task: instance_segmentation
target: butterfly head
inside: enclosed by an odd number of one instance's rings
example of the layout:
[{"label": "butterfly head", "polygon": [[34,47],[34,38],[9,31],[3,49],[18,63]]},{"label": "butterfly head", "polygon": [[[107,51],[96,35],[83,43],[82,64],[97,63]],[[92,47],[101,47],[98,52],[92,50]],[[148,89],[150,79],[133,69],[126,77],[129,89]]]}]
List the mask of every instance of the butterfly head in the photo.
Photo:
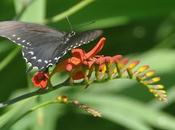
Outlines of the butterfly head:
[{"label": "butterfly head", "polygon": [[70,38],[74,36],[75,36],[76,33],[74,31],[70,31],[72,32],[68,33],[68,37]]}]

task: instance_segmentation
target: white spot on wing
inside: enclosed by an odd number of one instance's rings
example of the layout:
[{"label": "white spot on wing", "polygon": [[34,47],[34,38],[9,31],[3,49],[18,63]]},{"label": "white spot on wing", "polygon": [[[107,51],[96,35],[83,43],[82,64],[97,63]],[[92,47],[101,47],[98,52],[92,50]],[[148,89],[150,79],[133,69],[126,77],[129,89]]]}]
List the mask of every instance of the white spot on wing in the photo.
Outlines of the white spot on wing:
[{"label": "white spot on wing", "polygon": [[24,57],[24,52],[22,50],[22,54]]},{"label": "white spot on wing", "polygon": [[69,38],[66,38],[66,42],[69,41]]},{"label": "white spot on wing", "polygon": [[65,55],[67,52],[68,51],[64,51],[63,55]]},{"label": "white spot on wing", "polygon": [[37,60],[38,62],[42,62],[42,60],[40,59]]},{"label": "white spot on wing", "polygon": [[36,58],[36,56],[30,58],[33,59],[35,60]]},{"label": "white spot on wing", "polygon": [[41,70],[45,68],[43,67],[40,68]]},{"label": "white spot on wing", "polygon": [[53,65],[54,64],[50,63],[46,66],[48,67]]},{"label": "white spot on wing", "polygon": [[27,52],[32,55],[34,55],[34,52],[32,51]]},{"label": "white spot on wing", "polygon": [[12,39],[10,37],[6,37],[10,40]]},{"label": "white spot on wing", "polygon": [[38,69],[38,67],[36,66],[34,66],[33,69]]},{"label": "white spot on wing", "polygon": [[61,57],[55,57],[54,60],[56,61]]},{"label": "white spot on wing", "polygon": [[24,57],[24,59],[27,63],[28,62],[27,58]]},{"label": "white spot on wing", "polygon": [[44,61],[47,65],[48,61],[47,60]]},{"label": "white spot on wing", "polygon": [[32,64],[30,62],[26,63],[30,66],[32,66]]}]

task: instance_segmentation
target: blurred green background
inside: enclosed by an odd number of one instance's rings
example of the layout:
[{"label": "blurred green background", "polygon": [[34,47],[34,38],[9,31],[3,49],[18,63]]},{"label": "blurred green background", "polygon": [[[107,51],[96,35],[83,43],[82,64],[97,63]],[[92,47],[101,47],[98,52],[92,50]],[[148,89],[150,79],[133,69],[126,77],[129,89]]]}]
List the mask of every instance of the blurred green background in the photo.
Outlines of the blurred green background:
[{"label": "blurred green background", "polygon": [[[11,20],[17,17],[22,21],[33,22],[43,24],[49,19],[53,21],[46,23],[51,27],[70,32],[70,28],[64,16],[69,16],[72,25],[76,30],[81,31],[91,29],[99,28],[104,30],[104,35],[107,39],[106,45],[101,53],[105,55],[110,55],[121,54],[134,59],[139,59],[142,64],[148,64],[161,78],[161,83],[164,84],[168,93],[168,103],[163,103],[158,101],[149,93],[145,87],[131,80],[114,80],[103,83],[93,84],[87,89],[83,89],[83,87],[72,87],[62,88],[42,96],[40,96],[40,101],[35,97],[23,101],[1,110],[0,123],[0,128],[7,130],[81,130],[133,130],[175,130],[175,0],[124,0],[120,1],[116,0],[84,0],[84,5],[79,11],[77,5],[83,2],[79,0],[0,0],[0,21]],[[12,42],[0,37],[0,102],[4,101],[22,94],[36,89],[32,85],[30,80],[33,72],[26,74],[26,65],[18,48]],[[95,118],[80,110],[72,106],[55,104],[40,109],[24,117],[12,126],[9,124],[24,112],[39,103],[47,101],[51,99],[55,99],[59,95],[67,95],[91,106],[102,112],[102,118]],[[94,46],[95,42],[83,47],[84,49],[88,50]],[[60,82],[64,77],[59,78]]]}]

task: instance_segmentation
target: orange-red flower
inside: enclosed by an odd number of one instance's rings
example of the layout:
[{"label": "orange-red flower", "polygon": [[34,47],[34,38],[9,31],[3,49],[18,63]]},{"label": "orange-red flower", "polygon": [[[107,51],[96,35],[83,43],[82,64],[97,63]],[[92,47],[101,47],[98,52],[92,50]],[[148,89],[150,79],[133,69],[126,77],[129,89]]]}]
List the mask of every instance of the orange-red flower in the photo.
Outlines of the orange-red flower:
[{"label": "orange-red flower", "polygon": [[34,85],[34,86],[42,88],[46,88],[47,86],[47,85],[49,78],[48,73],[42,72],[38,72],[33,76],[32,81]]},{"label": "orange-red flower", "polygon": [[105,43],[106,39],[107,38],[102,37],[93,49],[86,53],[84,50],[78,48],[74,49],[72,49],[71,54],[72,52],[72,56],[73,57],[69,58],[61,63],[58,64],[56,70],[57,72],[67,70],[65,71],[71,72],[71,75],[74,80],[76,80],[81,79],[85,77],[85,72],[83,70],[83,66],[86,67],[88,67],[90,69],[96,62],[98,58],[99,63],[100,62],[104,61],[104,59],[102,55],[101,56],[97,56],[96,54],[101,51]]},{"label": "orange-red flower", "polygon": [[126,64],[127,64],[128,60],[129,59],[122,59],[122,56],[120,55],[112,56],[114,57],[109,56],[97,55],[102,49],[103,48],[106,41],[106,37],[102,37],[93,49],[88,52],[86,52],[83,50],[78,48],[74,49],[73,48],[71,52],[73,56],[67,59],[61,63],[58,64],[54,72],[53,73],[56,71],[56,72],[65,71],[69,72],[71,77],[73,80],[84,79],[86,78],[88,74],[86,72],[87,70],[91,71],[94,67],[95,69],[95,71],[99,74],[96,74],[96,78],[100,80],[101,78],[99,77],[103,77],[106,71],[109,71],[109,67],[110,68],[110,72],[108,72],[108,76],[111,77],[112,77],[113,73],[114,73],[117,71],[111,67],[113,63],[119,62],[120,60],[121,65],[120,65],[121,67]]}]

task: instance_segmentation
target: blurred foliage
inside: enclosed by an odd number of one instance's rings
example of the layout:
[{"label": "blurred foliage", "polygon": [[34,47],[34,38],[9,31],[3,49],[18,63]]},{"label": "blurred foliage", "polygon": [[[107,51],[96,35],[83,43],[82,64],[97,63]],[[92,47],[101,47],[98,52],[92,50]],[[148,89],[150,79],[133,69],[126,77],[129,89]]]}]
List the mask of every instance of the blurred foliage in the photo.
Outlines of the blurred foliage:
[{"label": "blurred foliage", "polygon": [[[131,1],[127,0],[120,1],[114,0],[90,0],[92,1],[81,9],[69,15],[71,23],[75,30],[83,30],[99,28],[104,29],[104,35],[107,39],[107,43],[101,54],[108,55],[123,54],[128,56],[132,59],[139,59],[142,64],[148,64],[161,76],[162,82],[168,91],[169,103],[163,103],[156,101],[150,93],[143,87],[134,81],[124,80],[115,80],[102,83],[94,83],[89,88],[84,90],[79,85],[72,88],[63,88],[39,97],[34,97],[15,104],[5,109],[1,109],[0,126],[1,129],[10,130],[61,130],[65,129],[74,130],[78,130],[82,129],[86,130],[93,129],[91,130],[99,129],[104,130],[108,129],[113,130],[119,129],[126,130],[175,130],[175,81],[174,77],[175,73],[175,49],[175,0],[142,0],[144,1],[134,0]],[[1,84],[0,91],[0,101],[4,101],[8,99],[32,90],[34,89],[30,80],[32,73],[26,73],[26,66],[18,47],[7,40],[0,37],[0,80]],[[44,23],[45,21],[66,11],[80,2],[80,0],[34,0],[31,4],[26,7],[21,16],[20,20],[29,22]],[[79,110],[71,106],[54,104],[38,110],[24,117],[10,128],[9,127],[12,121],[33,106],[54,98],[59,95],[68,95],[73,98],[77,99],[94,107],[102,113],[102,118],[94,118]],[[14,19],[26,5],[31,0],[0,0],[0,20],[2,21]],[[49,22],[48,25],[56,28],[59,30],[70,31],[70,28],[65,18],[55,22]],[[94,44],[94,43],[81,47],[88,51]],[[56,79],[61,81],[63,77],[59,77]]]}]

